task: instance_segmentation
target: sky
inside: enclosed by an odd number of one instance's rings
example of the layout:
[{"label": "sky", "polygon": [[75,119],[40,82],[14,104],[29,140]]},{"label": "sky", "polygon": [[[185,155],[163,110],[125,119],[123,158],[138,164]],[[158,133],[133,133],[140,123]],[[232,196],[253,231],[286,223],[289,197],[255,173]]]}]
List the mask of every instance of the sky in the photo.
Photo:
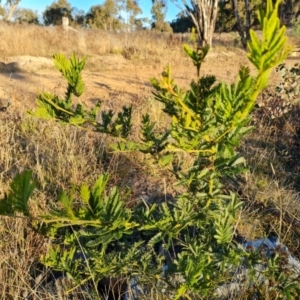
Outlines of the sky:
[{"label": "sky", "polygon": [[[21,0],[19,7],[24,8],[28,8],[38,12],[40,15],[46,8],[46,7],[51,5],[55,1],[51,0]],[[76,7],[79,11],[81,9],[85,11],[85,14],[89,10],[91,6],[96,5],[102,4],[104,0],[83,0],[85,1],[79,0],[68,0],[69,3],[71,3],[72,7]],[[151,8],[152,0],[139,0],[139,4],[143,12],[142,17],[146,17],[151,18]],[[176,19],[176,15],[178,14],[179,10],[171,1],[168,1],[168,10],[166,16],[166,20],[169,21]]]}]

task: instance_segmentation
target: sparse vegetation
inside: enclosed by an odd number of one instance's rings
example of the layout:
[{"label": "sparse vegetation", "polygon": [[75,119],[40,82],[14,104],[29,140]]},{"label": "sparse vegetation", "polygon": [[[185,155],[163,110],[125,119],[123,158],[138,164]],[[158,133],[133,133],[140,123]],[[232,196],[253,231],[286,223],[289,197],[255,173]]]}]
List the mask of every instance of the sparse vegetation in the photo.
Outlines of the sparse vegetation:
[{"label": "sparse vegetation", "polygon": [[299,37],[300,33],[300,29],[299,16],[297,19],[292,21],[292,35],[298,37]]}]

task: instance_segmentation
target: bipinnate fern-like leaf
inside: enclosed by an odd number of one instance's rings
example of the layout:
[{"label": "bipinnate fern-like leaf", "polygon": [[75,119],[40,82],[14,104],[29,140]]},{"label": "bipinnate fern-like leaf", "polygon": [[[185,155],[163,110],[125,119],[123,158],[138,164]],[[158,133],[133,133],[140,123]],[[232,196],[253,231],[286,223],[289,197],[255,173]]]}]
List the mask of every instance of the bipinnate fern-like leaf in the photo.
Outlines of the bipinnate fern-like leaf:
[{"label": "bipinnate fern-like leaf", "polygon": [[80,194],[81,200],[82,200],[84,204],[89,204],[89,202],[91,194],[89,187],[85,184],[83,184],[80,189]]},{"label": "bipinnate fern-like leaf", "polygon": [[267,0],[267,7],[265,12],[261,7],[258,13],[258,18],[262,28],[262,38],[260,39],[254,30],[250,30],[250,40],[248,43],[248,47],[249,51],[248,56],[249,59],[257,69],[258,73],[256,85],[256,90],[251,97],[255,100],[262,89],[267,86],[269,75],[272,69],[285,60],[288,55],[292,50],[291,46],[287,45],[286,28],[285,26],[281,26],[280,21],[278,17],[279,9],[281,1],[276,1],[275,6],[271,0]]},{"label": "bipinnate fern-like leaf", "polygon": [[187,55],[193,60],[193,64],[195,65],[197,69],[197,74],[199,78],[201,65],[209,51],[210,48],[209,45],[208,45],[201,49],[197,49],[197,51],[192,51],[190,47],[187,46],[189,45],[184,45],[184,50]]},{"label": "bipinnate fern-like leaf", "polygon": [[46,255],[42,256],[41,259],[44,265],[48,266],[54,269],[65,273],[69,279],[72,279],[73,283],[77,283],[80,284],[81,280],[81,273],[89,273],[85,269],[85,265],[80,259],[76,259],[77,248],[74,246],[69,247],[68,251],[61,252],[60,247],[55,245],[51,245]]},{"label": "bipinnate fern-like leaf", "polygon": [[64,216],[71,220],[75,220],[76,219],[75,212],[73,208],[73,202],[74,198],[72,197],[72,193],[68,195],[65,191],[62,191],[59,197],[59,201],[62,206]]},{"label": "bipinnate fern-like leaf", "polygon": [[53,56],[55,65],[57,69],[61,72],[64,77],[68,82],[67,95],[66,93],[67,98],[68,108],[71,108],[71,93],[78,97],[82,95],[85,89],[83,81],[81,76],[81,72],[85,65],[86,59],[85,57],[81,60],[74,55],[73,53],[69,60],[62,54],[57,54]]},{"label": "bipinnate fern-like leaf", "polygon": [[231,193],[230,196],[223,196],[224,199],[228,199],[228,203],[221,202],[219,208],[213,214],[215,221],[215,229],[216,233],[214,237],[217,241],[217,243],[222,244],[227,244],[231,242],[233,235],[234,230],[235,218],[238,212],[241,208],[242,204],[237,198],[236,194]]},{"label": "bipinnate fern-like leaf", "polygon": [[8,195],[6,195],[4,199],[0,201],[0,214],[12,214],[15,212],[21,212],[25,216],[30,217],[29,200],[36,186],[36,182],[32,180],[32,172],[33,171],[29,170],[17,175],[16,175],[10,185],[10,191]]},{"label": "bipinnate fern-like leaf", "polygon": [[[55,118],[55,112],[52,105],[48,103],[47,102],[48,99],[53,99],[53,95],[52,95],[45,93],[41,95],[36,99],[36,101],[37,107],[35,113],[36,116],[45,119],[51,119]],[[40,98],[43,97],[43,99]]]},{"label": "bipinnate fern-like leaf", "polygon": [[90,195],[88,202],[89,208],[92,215],[96,217],[100,217],[100,215],[103,210],[104,204],[105,206],[104,200],[105,196],[104,194],[109,178],[108,174],[101,174],[95,183],[92,192]]},{"label": "bipinnate fern-like leaf", "polygon": [[125,202],[121,201],[119,192],[117,188],[115,187],[114,186],[110,193],[105,199],[106,204],[105,211],[108,216],[111,216],[112,221],[113,220],[122,219],[122,218],[124,214],[124,203]]},{"label": "bipinnate fern-like leaf", "polygon": [[56,228],[63,227],[67,225],[75,225],[84,224],[89,225],[88,228],[80,230],[79,236],[90,237],[86,244],[87,247],[93,248],[101,246],[103,251],[108,244],[114,240],[119,240],[123,235],[132,233],[132,229],[138,225],[135,222],[131,221],[131,214],[129,210],[125,208],[125,204],[120,197],[119,191],[115,186],[108,194],[107,191],[107,185],[109,178],[108,174],[101,174],[91,190],[87,185],[82,185],[80,189],[81,205],[74,203],[74,191],[69,193],[62,192],[59,199],[62,209],[52,210],[55,217],[51,219],[49,215],[47,221],[49,222],[56,223]]},{"label": "bipinnate fern-like leaf", "polygon": [[132,110],[132,106],[124,106],[121,111],[117,115],[111,110],[107,112],[103,111],[101,113],[101,121],[99,117],[99,113],[101,102],[98,102],[93,109],[89,110],[85,108],[81,103],[74,105],[72,96],[80,97],[83,93],[85,88],[81,73],[85,65],[86,58],[79,59],[74,53],[68,60],[63,54],[56,54],[54,57],[54,63],[56,67],[61,73],[67,81],[68,85],[64,99],[60,99],[57,95],[45,92],[41,93],[36,99],[37,107],[35,111],[30,111],[29,114],[46,119],[54,119],[59,122],[73,125],[79,127],[85,127],[89,126],[93,130],[113,135],[119,137],[127,137],[131,131],[132,125],[131,120]]},{"label": "bipinnate fern-like leaf", "polygon": [[163,240],[164,236],[163,232],[161,231],[160,231],[154,235],[148,242],[147,244],[149,247],[153,247]]}]

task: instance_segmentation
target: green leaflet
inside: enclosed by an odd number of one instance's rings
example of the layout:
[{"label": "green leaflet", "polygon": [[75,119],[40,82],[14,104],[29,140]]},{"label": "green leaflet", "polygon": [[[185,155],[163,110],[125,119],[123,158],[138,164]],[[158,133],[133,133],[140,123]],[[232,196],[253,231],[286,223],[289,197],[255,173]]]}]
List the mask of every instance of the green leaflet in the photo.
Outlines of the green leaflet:
[{"label": "green leaflet", "polygon": [[281,1],[276,2],[275,6],[268,0],[267,3],[267,9],[264,13],[262,9],[259,10],[258,15],[262,28],[262,40],[260,40],[254,31],[250,29],[250,40],[248,44],[249,53],[248,54],[249,60],[254,64],[258,71],[256,90],[252,97],[254,101],[260,91],[267,86],[268,77],[272,68],[276,67],[280,63],[285,59],[290,52],[292,48],[286,44],[286,38],[285,34],[286,30],[284,25],[280,29],[280,22],[277,16],[278,16],[279,5]]},{"label": "green leaflet", "polygon": [[33,171],[29,170],[17,175],[11,183],[10,186],[10,193],[4,197],[4,199],[0,201],[0,214],[9,215],[15,212],[20,212],[24,214],[24,216],[30,217],[31,216],[29,208],[29,201],[32,194],[36,186],[36,182],[32,180],[32,172]]},{"label": "green leaflet", "polygon": [[71,103],[72,102],[68,99],[71,97],[71,93],[78,97],[82,95],[84,91],[84,85],[81,76],[81,72],[84,67],[86,59],[85,56],[81,61],[74,55],[76,54],[72,54],[70,60],[67,60],[65,56],[62,54],[57,54],[53,56],[54,60],[54,63],[56,67],[68,81],[68,87],[66,97],[67,95],[67,101],[70,105]]},{"label": "green leaflet", "polygon": [[29,114],[45,119],[54,119],[60,122],[80,127],[85,127],[91,124],[95,131],[107,133],[116,136],[127,137],[129,134],[132,126],[131,119],[132,110],[131,106],[123,107],[121,112],[116,115],[111,111],[106,112],[102,110],[101,114],[102,120],[98,120],[101,105],[99,101],[93,109],[89,110],[84,108],[83,104],[78,104],[75,106],[73,102],[73,97],[80,97],[84,92],[85,88],[81,73],[85,65],[86,58],[79,59],[74,53],[68,60],[63,54],[57,54],[53,56],[55,66],[61,73],[66,80],[68,84],[64,99],[61,99],[56,95],[45,92],[41,93],[36,99],[37,107],[35,111],[29,111]]}]

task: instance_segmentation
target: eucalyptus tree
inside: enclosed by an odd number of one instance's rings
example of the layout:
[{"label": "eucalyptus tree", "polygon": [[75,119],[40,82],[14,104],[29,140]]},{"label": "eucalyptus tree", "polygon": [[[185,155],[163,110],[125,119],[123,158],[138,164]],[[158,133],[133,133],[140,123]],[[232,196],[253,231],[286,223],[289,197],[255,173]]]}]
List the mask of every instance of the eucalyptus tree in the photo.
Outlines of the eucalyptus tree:
[{"label": "eucalyptus tree", "polygon": [[43,13],[43,17],[45,25],[61,25],[62,23],[62,17],[66,16],[67,17],[69,18],[69,21],[72,21],[72,7],[70,3],[66,0],[59,0],[56,2],[55,0],[49,7],[48,5],[46,9]]},{"label": "eucalyptus tree", "polygon": [[199,40],[200,46],[203,47],[207,45],[212,46],[212,41],[216,23],[217,17],[219,0],[188,0],[190,1],[182,0],[172,0],[182,11],[186,11],[191,18],[193,22],[197,32]]},{"label": "eucalyptus tree", "polygon": [[164,0],[152,0],[152,7],[151,11],[152,17],[153,22],[152,22],[151,26],[154,30],[164,32],[172,32],[172,29],[170,25],[166,22],[165,18],[167,10],[167,2]]},{"label": "eucalyptus tree", "polygon": [[138,19],[137,18],[138,15],[142,13],[142,10],[140,6],[139,7],[139,2],[136,0],[124,0],[122,6],[126,13],[126,20],[127,26],[130,31],[132,31],[134,28],[135,27],[139,29],[143,26],[142,18]]},{"label": "eucalyptus tree", "polygon": [[80,9],[76,8],[78,7],[73,7],[72,10],[72,16],[74,24],[77,25],[85,27],[86,23],[85,13],[84,10]]},{"label": "eucalyptus tree", "polygon": [[[5,6],[9,9],[7,11],[2,7],[4,6],[0,6],[0,15],[2,15],[5,21],[10,21],[17,7],[21,0],[8,0],[5,2]],[[2,1],[0,0],[0,4]]]},{"label": "eucalyptus tree", "polygon": [[232,6],[235,15],[237,28],[238,30],[242,45],[246,50],[247,44],[248,40],[249,42],[250,36],[250,30],[252,26],[255,22],[257,20],[256,13],[258,6],[262,4],[261,0],[231,0],[232,2]]},{"label": "eucalyptus tree", "polygon": [[19,8],[15,11],[14,20],[17,22],[21,24],[25,23],[32,24],[39,24],[39,22],[37,12],[34,11],[30,9],[23,8]]},{"label": "eucalyptus tree", "polygon": [[86,15],[86,19],[87,23],[91,28],[95,28],[107,30],[112,30],[119,29],[121,26],[121,18],[119,15],[121,7],[120,3],[114,0],[105,0],[103,4],[99,5],[92,6]]}]

